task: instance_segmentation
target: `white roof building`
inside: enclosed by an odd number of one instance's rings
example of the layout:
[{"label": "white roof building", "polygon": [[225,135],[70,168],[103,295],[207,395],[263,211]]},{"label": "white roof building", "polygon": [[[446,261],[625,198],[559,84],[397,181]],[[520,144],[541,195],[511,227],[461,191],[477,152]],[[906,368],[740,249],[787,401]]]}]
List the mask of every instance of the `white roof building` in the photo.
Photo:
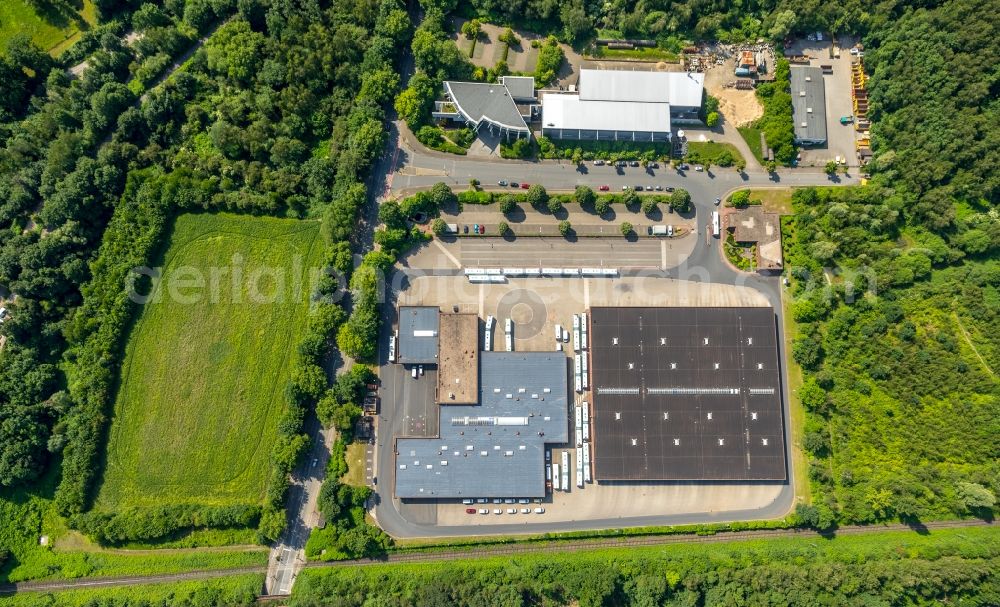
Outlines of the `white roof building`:
[{"label": "white roof building", "polygon": [[671,122],[676,121],[695,122],[702,103],[704,73],[602,70],[582,69],[578,85],[579,93],[546,93],[542,98],[542,110],[543,134],[554,139],[669,142],[671,138]]},{"label": "white roof building", "polygon": [[578,85],[579,95],[582,100],[633,102],[668,103],[679,108],[700,108],[704,83],[704,73],[603,70],[582,69]]},{"label": "white roof building", "polygon": [[547,94],[543,100],[543,128],[556,128],[572,130],[642,133],[670,133],[670,103],[640,102],[628,103],[626,108],[621,102],[601,100],[588,101],[575,94]]}]

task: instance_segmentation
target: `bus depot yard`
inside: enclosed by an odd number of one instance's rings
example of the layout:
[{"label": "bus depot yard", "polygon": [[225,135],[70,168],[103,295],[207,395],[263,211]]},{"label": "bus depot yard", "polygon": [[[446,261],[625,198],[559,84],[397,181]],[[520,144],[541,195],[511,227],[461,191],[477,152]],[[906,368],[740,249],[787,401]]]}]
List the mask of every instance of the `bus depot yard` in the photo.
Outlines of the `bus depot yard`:
[{"label": "bus depot yard", "polygon": [[393,357],[382,366],[383,420],[390,420],[389,455],[380,456],[380,510],[389,502],[409,522],[474,534],[509,528],[544,529],[546,525],[599,525],[613,520],[617,526],[648,517],[711,512],[725,521],[728,514],[769,506],[787,486],[783,409],[775,314],[764,296],[748,287],[628,277],[608,268],[601,276],[551,277],[506,277],[504,283],[469,280],[481,275],[468,268],[469,276],[421,276],[396,294],[397,320],[388,339]]}]

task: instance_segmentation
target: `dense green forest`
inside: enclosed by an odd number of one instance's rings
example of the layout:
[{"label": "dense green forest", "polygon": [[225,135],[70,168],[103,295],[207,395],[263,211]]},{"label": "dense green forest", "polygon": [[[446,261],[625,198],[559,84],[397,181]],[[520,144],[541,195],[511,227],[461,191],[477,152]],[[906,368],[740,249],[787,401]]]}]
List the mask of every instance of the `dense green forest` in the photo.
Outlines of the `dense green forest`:
[{"label": "dense green forest", "polygon": [[877,154],[870,185],[862,188],[799,191],[793,198],[795,214],[786,221],[786,260],[794,280],[793,316],[798,326],[791,354],[808,372],[800,396],[809,413],[803,445],[810,454],[809,475],[814,487],[812,520],[863,522],[894,518],[911,519],[993,514],[1000,475],[1000,275],[1000,214],[997,207],[998,78],[987,57],[1000,51],[996,38],[981,32],[968,14],[990,14],[991,8],[970,0],[955,0],[932,10],[916,10],[877,35],[883,43],[866,56],[874,70],[870,87],[875,119],[872,135]]},{"label": "dense green forest", "polygon": [[[751,0],[747,2],[722,2],[706,0],[615,0],[604,2],[593,0],[568,0],[561,2],[550,0],[475,0],[465,3],[454,0],[432,0],[428,2],[447,11],[456,10],[492,21],[519,25],[537,31],[556,34],[571,44],[582,43],[598,35],[657,40],[662,47],[679,49],[682,40],[754,41],[759,38],[779,40],[791,32],[824,31],[865,34],[892,23],[896,16],[908,8],[937,6],[939,1],[906,2],[902,0],[849,0],[842,2],[824,2],[820,0]],[[995,14],[986,10],[983,15]]]},{"label": "dense green forest", "polygon": [[[303,418],[327,392],[321,365],[344,314],[337,305],[317,304],[286,396],[289,408],[279,427],[282,437],[272,448],[273,472],[263,510],[238,513],[185,504],[178,510],[87,513],[100,472],[101,454],[121,351],[136,310],[124,296],[129,269],[152,262],[176,213],[219,210],[292,217],[322,217],[327,238],[326,264],[349,272],[352,235],[366,191],[362,181],[384,142],[384,106],[395,95],[399,46],[408,42],[412,27],[402,4],[392,0],[333,3],[308,0],[247,0],[209,3],[194,0],[141,5],[130,24],[145,34],[138,43],[126,45],[120,36],[129,23],[107,23],[80,78],[71,78],[60,69],[31,69],[41,87],[26,111],[3,124],[0,159],[0,221],[6,233],[0,243],[0,285],[18,296],[2,329],[6,338],[0,379],[0,486],[15,486],[35,479],[50,465],[61,460],[62,476],[54,499],[60,513],[92,535],[112,543],[171,535],[189,525],[258,523],[261,540],[274,539],[284,526],[284,498],[288,474],[308,442],[301,432]],[[150,89],[141,69],[160,41],[176,57],[177,37],[193,41],[192,32],[211,35],[165,83]],[[338,283],[331,277],[320,290],[331,295]],[[11,529],[11,535],[38,534],[38,528]]]},{"label": "dense green forest", "polygon": [[1000,600],[1000,534],[989,528],[937,532],[923,536],[908,533],[878,533],[827,540],[800,538],[760,540],[718,544],[608,549],[578,552],[509,556],[444,563],[404,564],[304,572],[296,584],[291,604],[296,607],[410,606],[433,607],[453,605],[492,607],[579,605],[585,607],[609,605],[694,607],[700,605],[935,605],[950,603],[979,606],[994,605]]}]

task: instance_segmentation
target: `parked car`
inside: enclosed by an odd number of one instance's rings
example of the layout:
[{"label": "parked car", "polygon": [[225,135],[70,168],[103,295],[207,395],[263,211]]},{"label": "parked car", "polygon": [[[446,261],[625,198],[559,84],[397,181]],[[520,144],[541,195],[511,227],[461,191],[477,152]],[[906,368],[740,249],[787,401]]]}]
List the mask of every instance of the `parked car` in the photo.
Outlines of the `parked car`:
[{"label": "parked car", "polygon": [[528,514],[531,512],[530,508],[523,508],[519,511],[523,514]]},{"label": "parked car", "polygon": [[464,511],[468,514],[476,514],[477,512],[478,511],[474,508],[468,508]]},{"label": "parked car", "polygon": [[672,224],[667,226],[667,236],[669,237],[673,237],[674,235],[674,227]]},{"label": "parked car", "polygon": [[601,185],[599,188],[600,191],[609,191],[609,186],[607,185]]},{"label": "parked car", "polygon": [[508,508],[507,511],[508,514],[515,514],[517,513],[517,509],[515,508]]},{"label": "parked car", "polygon": [[494,498],[493,501],[494,504],[500,504],[502,503],[502,499],[498,498]]},{"label": "parked car", "polygon": [[684,171],[689,170],[690,166],[686,163],[682,163],[678,165],[678,169]]},{"label": "parked car", "polygon": [[482,508],[480,509],[479,510],[479,514],[484,515],[488,514],[490,509]]},{"label": "parked car", "polygon": [[479,234],[482,235],[486,233],[486,229],[484,225],[480,225],[479,230]]},{"label": "parked car", "polygon": [[479,232],[479,226],[478,224],[474,224],[473,227],[473,232],[474,234],[478,234]]},{"label": "parked car", "polygon": [[622,191],[626,191],[630,188],[628,186],[624,185],[622,187]]},{"label": "parked car", "polygon": [[593,161],[594,166],[603,166],[605,163],[605,161],[600,159],[598,159]]},{"label": "parked car", "polygon": [[418,372],[416,367],[412,367],[411,370],[411,376],[413,379],[417,379],[418,375]]},{"label": "parked car", "polygon": [[496,515],[500,515],[503,513],[503,509],[499,508],[497,508],[492,512]]},{"label": "parked car", "polygon": [[615,164],[616,167],[623,167],[627,166],[627,163],[624,161],[619,161],[615,162]]},{"label": "parked car", "polygon": [[640,162],[638,161],[632,160],[634,161],[630,161],[629,164],[632,167],[638,167],[640,166]]},{"label": "parked car", "polygon": [[467,505],[472,504],[473,504],[473,500],[471,499],[464,499],[463,498],[462,503]]},{"label": "parked car", "polygon": [[531,501],[525,498],[520,498],[522,499],[518,499],[518,503],[521,504],[527,504]]},{"label": "parked car", "polygon": [[545,508],[543,507],[536,507],[533,511],[537,514],[542,514],[545,512]]},{"label": "parked car", "polygon": [[507,504],[514,504],[515,502],[515,500],[511,498],[506,498],[508,499],[504,499],[504,503]]},{"label": "parked car", "polygon": [[635,191],[640,192],[644,189],[642,185],[636,185],[632,187]]},{"label": "parked car", "polygon": [[508,183],[506,180],[499,180],[498,183],[499,186],[507,187]]},{"label": "parked car", "polygon": [[670,192],[674,192],[675,190],[676,189],[672,186],[666,186],[665,191]]},{"label": "parked car", "polygon": [[512,182],[514,181],[510,182],[510,187],[512,188],[516,188],[520,187],[520,184],[517,182]]},{"label": "parked car", "polygon": [[695,165],[694,169],[695,169],[696,172],[702,172],[704,171],[704,167],[701,165]]},{"label": "parked car", "polygon": [[663,189],[664,188],[660,185],[656,185],[654,189],[657,191],[662,191]]},{"label": "parked car", "polygon": [[417,370],[418,368],[419,375],[422,376],[424,375],[424,369],[423,365],[418,365]]},{"label": "parked car", "polygon": [[466,233],[466,235],[469,231],[468,225],[463,225],[463,233]]},{"label": "parked car", "polygon": [[521,183],[520,186],[521,189],[529,189],[530,185],[527,183]]}]

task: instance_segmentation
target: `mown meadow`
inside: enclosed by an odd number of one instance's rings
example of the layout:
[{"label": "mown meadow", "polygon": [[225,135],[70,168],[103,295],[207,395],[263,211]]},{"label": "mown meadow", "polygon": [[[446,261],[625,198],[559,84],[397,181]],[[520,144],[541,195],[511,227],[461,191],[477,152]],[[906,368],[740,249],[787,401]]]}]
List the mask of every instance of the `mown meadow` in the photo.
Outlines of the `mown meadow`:
[{"label": "mown meadow", "polygon": [[263,496],[268,473],[270,449],[285,402],[282,390],[289,380],[291,358],[307,320],[310,272],[320,266],[322,248],[318,222],[191,213],[178,217],[165,255],[162,277],[143,306],[128,343],[107,451],[107,464],[96,507],[106,509],[190,502],[201,504],[259,503]]}]

